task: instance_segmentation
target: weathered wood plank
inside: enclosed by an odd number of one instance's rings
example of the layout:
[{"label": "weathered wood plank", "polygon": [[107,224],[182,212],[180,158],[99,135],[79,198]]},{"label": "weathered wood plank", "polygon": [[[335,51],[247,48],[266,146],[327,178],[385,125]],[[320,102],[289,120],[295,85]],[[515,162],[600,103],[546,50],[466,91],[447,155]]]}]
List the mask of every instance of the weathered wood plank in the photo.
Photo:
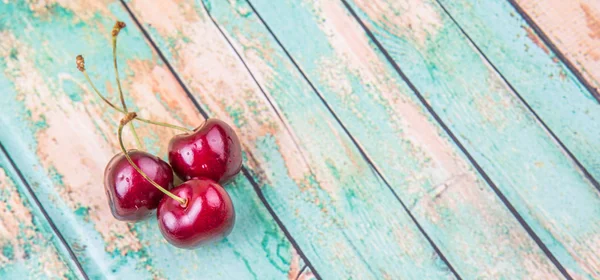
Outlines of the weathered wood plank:
[{"label": "weathered wood plank", "polygon": [[532,30],[507,1],[472,1],[468,0],[454,1],[440,0],[446,9],[484,54],[516,91],[530,106],[547,126],[590,174],[600,182],[600,137],[600,105],[588,91]]},{"label": "weathered wood plank", "polygon": [[0,279],[83,279],[83,275],[79,274],[77,268],[57,236],[55,236],[48,222],[44,216],[31,200],[28,194],[23,191],[24,187],[20,185],[20,179],[1,150],[0,153]]},{"label": "weathered wood plank", "polygon": [[[370,41],[353,18],[344,13],[343,6],[321,1],[266,1],[254,0],[252,4],[318,91],[333,109],[397,193],[407,201],[416,217],[462,277],[469,279],[482,277],[497,278],[558,278],[560,274],[469,163],[466,158],[435,122],[377,50],[370,46]],[[265,76],[297,71],[249,5],[244,2],[210,1],[211,13],[233,41],[244,52],[246,61],[255,72]],[[286,97],[274,96],[275,101],[286,115],[303,114],[286,105]],[[265,81],[263,87],[277,89],[278,84]],[[303,82],[305,88],[310,91],[309,83]]]},{"label": "weathered wood plank", "polygon": [[598,278],[600,274],[600,201],[599,192],[547,133],[523,104],[435,2],[429,1],[352,1],[350,5],[386,50],[393,61],[440,118],[444,122],[497,188],[523,219],[558,261],[555,265],[565,267],[572,276],[584,278]]},{"label": "weathered wood plank", "polygon": [[600,102],[600,2],[595,0],[572,0],[568,1],[554,0],[513,0],[542,31],[548,38],[583,77],[593,89],[596,96]]},{"label": "weathered wood plank", "polygon": [[[174,68],[196,97],[213,115],[235,122],[247,147],[248,165],[254,172],[268,201],[277,212],[319,274],[325,278],[436,278],[453,276],[442,261],[434,252],[390,191],[361,156],[360,152],[324,105],[280,51],[261,48],[260,41],[245,50],[234,42],[235,48],[251,69],[249,73],[205,12],[202,5],[216,6],[217,2],[181,2],[163,1],[150,5],[133,0],[129,6],[167,57]],[[261,58],[266,56],[272,59],[269,63]],[[262,86],[263,94],[253,78]]]},{"label": "weathered wood plank", "polygon": [[[141,115],[154,119],[177,123],[198,124],[203,120],[173,76],[148,45],[119,2],[72,1],[32,4],[11,1],[0,3],[0,12],[3,16],[0,22],[0,87],[2,91],[0,101],[0,139],[69,244],[91,278],[175,278],[282,279],[292,275],[303,263],[255,193],[249,181],[241,177],[228,187],[237,211],[237,221],[233,233],[223,242],[193,251],[177,249],[167,244],[160,235],[154,218],[141,223],[129,224],[117,221],[110,214],[102,184],[104,166],[118,149],[115,126],[120,117],[96,99],[75,67],[74,56],[80,53],[86,54],[87,66],[101,91],[110,93],[115,101],[110,44],[110,30],[116,18],[124,20],[130,27],[124,31],[120,41],[121,66],[125,77],[123,87],[130,96],[127,102],[137,104]],[[176,132],[143,125],[138,131],[151,151],[164,156],[168,139]],[[133,143],[128,136],[127,145],[133,148]]]}]

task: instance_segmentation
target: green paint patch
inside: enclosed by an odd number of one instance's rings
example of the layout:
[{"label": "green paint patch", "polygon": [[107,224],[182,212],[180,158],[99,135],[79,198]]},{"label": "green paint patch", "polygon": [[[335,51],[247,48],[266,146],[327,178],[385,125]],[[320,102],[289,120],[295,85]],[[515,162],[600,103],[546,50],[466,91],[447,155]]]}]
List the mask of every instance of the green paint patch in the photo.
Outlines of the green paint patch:
[{"label": "green paint patch", "polygon": [[2,254],[7,258],[10,260],[14,259],[14,249],[12,245],[13,244],[5,244],[2,248]]},{"label": "green paint patch", "polygon": [[[161,276],[161,272],[155,269],[156,265],[153,264],[153,258],[149,254],[147,248],[145,246],[137,251],[130,250],[126,255],[129,259],[123,259],[122,265],[130,265],[129,262],[134,259],[136,263],[135,265],[137,270],[141,271],[145,270],[149,272],[154,275],[154,278],[166,278]],[[135,232],[139,234],[140,232],[147,231],[149,226],[154,230],[157,225],[149,225],[147,219],[144,223],[139,222],[134,224],[131,229]],[[144,238],[137,237],[141,240],[140,241]]]},{"label": "green paint patch", "polygon": [[10,52],[9,57],[14,60],[17,60],[18,52],[19,51],[15,48],[12,48]]},{"label": "green paint patch", "polygon": [[48,11],[53,15],[52,19],[53,18],[72,19],[74,16],[74,12],[56,3],[54,3],[48,6]]},{"label": "green paint patch", "polygon": [[258,101],[257,103],[256,100],[252,99],[251,99],[247,101],[246,100],[246,105],[251,109],[252,113],[253,113],[258,116],[258,115],[263,111],[258,109],[259,107]]},{"label": "green paint patch", "polygon": [[337,215],[337,210],[332,200],[330,193],[322,187],[316,178],[314,174],[309,174],[304,177],[303,185],[305,189],[313,190],[317,191],[314,193],[303,191],[303,198],[305,201],[314,205],[321,211],[329,215],[333,216]]},{"label": "green paint patch", "polygon": [[[184,37],[180,31],[178,31],[176,36],[167,38],[167,49],[172,49],[176,47],[179,40],[179,38],[180,38]],[[189,37],[188,40],[189,42]]]},{"label": "green paint patch", "polygon": [[86,22],[84,21],[80,21],[78,22],[73,24],[72,27],[74,29],[81,29],[85,27],[86,27]]},{"label": "green paint patch", "polygon": [[[285,257],[289,255],[289,244],[286,239],[280,240],[282,239],[277,240],[277,230],[271,229],[266,232],[261,241],[261,246],[263,249],[263,251],[267,253],[267,257],[270,263],[279,270],[285,272],[289,266],[289,260]],[[275,259],[271,253],[271,249],[274,245],[277,249],[276,248],[276,252],[277,257]]]},{"label": "green paint patch", "polygon": [[67,272],[69,273],[63,274],[63,277],[69,280],[73,280],[78,279],[75,274],[74,275],[71,271]]},{"label": "green paint patch", "polygon": [[344,192],[346,199],[350,205],[352,210],[354,209],[353,201],[357,198],[356,194],[354,190],[350,188],[349,188],[344,191]]},{"label": "green paint patch", "polygon": [[327,167],[331,172],[337,180],[339,180],[341,179],[341,175],[339,171],[336,167],[335,164],[332,159],[329,158],[325,160],[325,163]]},{"label": "green paint patch", "polygon": [[46,56],[45,58],[46,62],[51,63],[49,64],[54,63],[55,59],[50,56]]},{"label": "green paint patch", "polygon": [[83,92],[79,86],[70,80],[63,80],[62,87],[63,90],[67,95],[71,101],[76,102],[81,102],[82,100],[81,96]]},{"label": "green paint patch", "polygon": [[202,0],[203,4],[207,7],[206,8],[210,14],[212,12],[212,8],[211,1],[209,0]]},{"label": "green paint patch", "polygon": [[[0,201],[6,202],[10,196],[11,194],[9,190],[7,189],[0,189]],[[10,204],[7,205],[10,206]]]},{"label": "green paint patch", "polygon": [[232,248],[233,253],[238,259],[242,260],[247,270],[247,271],[251,273],[253,277],[253,279],[259,279],[258,275],[253,271],[252,266],[247,258],[246,258],[241,254],[236,249],[226,238],[220,243],[223,243],[227,245],[231,250]]},{"label": "green paint patch", "polygon": [[97,11],[93,14],[92,19],[95,21],[101,22],[107,19],[99,12],[101,11]]},{"label": "green paint patch", "polygon": [[57,169],[53,166],[50,166],[48,169],[48,176],[55,185],[62,186],[64,187],[65,186],[64,181],[64,176],[59,173]]},{"label": "green paint patch", "polygon": [[23,248],[23,252],[24,254],[23,258],[27,260],[28,258],[29,260],[33,252],[33,242],[37,241],[35,240],[27,240],[30,242],[25,242],[25,243],[22,248]]},{"label": "green paint patch", "polygon": [[278,243],[277,246],[277,255],[282,262],[288,267],[292,264],[291,263],[286,257],[290,255],[290,251],[291,251],[290,245],[285,238],[281,238]]},{"label": "green paint patch", "polygon": [[79,216],[85,218],[86,220],[89,219],[89,213],[90,209],[89,207],[85,207],[81,206],[75,210],[74,213]]},{"label": "green paint patch", "polygon": [[40,115],[40,119],[33,123],[34,127],[39,130],[41,129],[45,129],[49,127],[49,126],[46,119],[45,115]]},{"label": "green paint patch", "polygon": [[235,8],[235,12],[239,15],[245,18],[247,18],[253,15],[253,11],[248,7],[246,2],[243,0],[237,0],[236,3]]},{"label": "green paint patch", "polygon": [[225,108],[227,112],[232,118],[236,127],[243,127],[245,121],[244,117],[245,118],[243,109],[239,107],[230,106],[226,106],[226,108]]}]

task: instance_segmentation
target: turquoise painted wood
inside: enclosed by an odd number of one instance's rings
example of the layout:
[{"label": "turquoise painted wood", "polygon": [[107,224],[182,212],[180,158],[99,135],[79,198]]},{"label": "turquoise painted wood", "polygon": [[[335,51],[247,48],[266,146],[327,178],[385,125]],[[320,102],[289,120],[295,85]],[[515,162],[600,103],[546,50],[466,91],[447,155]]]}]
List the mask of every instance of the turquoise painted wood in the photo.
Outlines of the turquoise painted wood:
[{"label": "turquoise painted wood", "polygon": [[[225,240],[217,244],[194,251],[176,249],[165,242],[159,232],[154,218],[137,224],[128,224],[116,221],[111,216],[102,186],[103,167],[117,150],[115,125],[120,118],[95,99],[80,73],[75,69],[74,58],[77,53],[86,53],[88,69],[101,90],[114,95],[109,34],[115,18],[123,19],[131,28],[124,32],[120,42],[121,63],[126,81],[123,86],[129,94],[128,101],[144,107],[139,114],[173,122],[183,120],[192,124],[202,122],[198,112],[189,105],[189,101],[173,77],[156,57],[119,2],[96,6],[86,3],[72,2],[42,6],[11,2],[0,4],[0,14],[10,16],[8,20],[3,18],[0,25],[0,87],[2,91],[0,101],[0,140],[75,253],[90,279],[111,278],[123,279],[138,278],[269,279],[294,278],[304,264],[258,198],[250,183],[242,177],[227,187],[233,199],[237,213],[237,222],[233,233]],[[152,133],[148,127],[140,127],[139,132],[153,152],[165,155],[167,140],[174,132],[159,129]],[[0,277],[22,272],[26,267],[16,267]],[[133,143],[128,135],[128,146]],[[16,184],[21,192],[22,185]]]},{"label": "turquoise painted wood", "polygon": [[[341,2],[304,0],[168,1],[49,1],[39,3],[1,2],[0,11],[0,141],[9,154],[0,153],[0,278],[111,279],[149,278],[192,279],[449,279],[456,278],[559,279],[562,275],[491,188],[496,185],[570,275],[578,279],[600,279],[600,196],[596,188],[504,81],[504,77],[587,170],[598,179],[599,171],[600,108],[564,65],[553,56],[507,3],[492,1],[448,0],[352,1],[351,6],[465,148],[466,155],[428,111]],[[242,140],[247,173],[227,186],[236,207],[237,223],[233,233],[224,241],[192,251],[175,249],[160,237],[154,218],[132,225],[112,219],[102,186],[103,168],[117,151],[116,124],[121,117],[96,99],[75,67],[74,55],[84,53],[89,70],[100,89],[116,101],[110,46],[110,30],[116,18],[128,23],[119,40],[120,63],[128,105],[144,117],[193,127],[204,121],[200,110],[233,124]],[[139,124],[138,131],[149,151],[165,157],[168,139],[177,132]],[[137,28],[127,9],[141,22],[150,39]],[[398,195],[423,231],[418,228],[394,194]],[[42,208],[37,207],[25,184],[30,185]],[[50,226],[50,220],[67,242],[63,244]],[[488,183],[474,166],[478,166],[492,179]],[[126,146],[136,146],[126,130]],[[280,219],[287,236],[274,220]],[[439,6],[443,4],[456,23]],[[472,44],[457,24],[471,37]]]},{"label": "turquoise painted wood", "polygon": [[[252,52],[245,52],[235,46],[250,68],[250,74],[205,12],[201,3],[193,2],[174,3],[170,0],[157,3],[159,9],[135,1],[128,3],[136,17],[140,20],[198,101],[213,115],[234,122],[247,148],[247,165],[253,171],[262,191],[315,269],[320,276],[327,279],[335,278],[379,279],[386,278],[452,278],[452,274],[435,252],[387,187],[366,162],[331,114],[293,68],[289,60],[282,59],[281,53],[261,48],[260,41],[256,41]],[[261,56],[263,51],[271,56],[273,64],[259,63],[252,57]],[[263,93],[252,78],[262,86]],[[216,3],[206,2],[211,8]]]},{"label": "turquoise painted wood", "polygon": [[441,0],[444,6],[470,37],[516,90],[527,102],[546,124],[591,174],[596,180],[600,179],[600,106],[593,96],[543,42],[532,30],[507,1],[451,1]]},{"label": "turquoise painted wood", "polygon": [[600,102],[600,39],[600,2],[596,1],[582,0],[567,1],[553,0],[515,0],[510,2],[521,12],[520,14],[534,25],[545,35],[547,44],[552,45],[553,52],[561,52],[562,61],[578,76],[578,80],[586,86],[588,90],[594,94],[596,99]]},{"label": "turquoise painted wood", "polygon": [[35,205],[30,195],[24,189],[18,175],[4,154],[0,150],[0,279],[70,279],[83,278],[75,263],[70,257],[67,249],[53,231],[48,221],[42,213],[40,208]]},{"label": "turquoise painted wood", "polygon": [[[461,276],[467,279],[480,278],[559,278],[560,274],[467,160],[423,107],[371,43],[355,20],[345,14],[339,5],[311,1],[267,1],[253,0],[252,4],[312,83],[336,113],[393,188],[410,207],[415,216]],[[210,1],[211,13],[233,41],[245,54],[246,61],[257,75],[268,75],[271,70],[279,74],[298,72],[267,29],[245,1],[230,2]],[[286,115],[302,114],[291,107],[279,106]],[[310,86],[302,77],[296,76],[297,82],[310,92]],[[265,81],[264,88],[275,87]],[[293,83],[286,75],[286,83]],[[275,97],[276,102],[284,98]]]},{"label": "turquoise painted wood", "polygon": [[[379,1],[368,3],[357,1],[350,3],[400,67],[484,170],[554,255],[574,276],[585,278],[598,278],[600,272],[598,268],[598,234],[600,227],[600,199],[598,191],[541,126],[476,50],[435,2],[426,2],[418,6],[406,5],[412,1],[391,2]],[[416,27],[409,19],[420,19],[420,24]],[[415,14],[407,19],[401,17],[405,14]],[[409,7],[419,7],[415,11]]]}]

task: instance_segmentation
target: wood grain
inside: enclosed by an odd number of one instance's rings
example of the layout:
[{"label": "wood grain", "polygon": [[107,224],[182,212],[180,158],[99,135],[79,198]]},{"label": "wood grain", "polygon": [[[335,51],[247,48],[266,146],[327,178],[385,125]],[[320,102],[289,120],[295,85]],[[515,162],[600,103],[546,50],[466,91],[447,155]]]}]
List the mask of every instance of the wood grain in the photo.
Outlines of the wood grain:
[{"label": "wood grain", "polygon": [[600,181],[600,158],[597,156],[600,152],[600,107],[594,98],[569,70],[549,49],[518,14],[509,3],[501,1],[472,1],[468,0],[454,1],[442,0],[443,5],[457,22],[514,89],[574,156],[596,181]]},{"label": "wood grain", "polygon": [[[4,154],[0,154],[0,278],[15,278],[28,273],[34,278],[81,278],[74,262],[26,191],[28,183],[91,278],[170,278],[287,279],[343,278],[376,279],[419,278],[560,278],[560,273],[524,228],[529,226],[568,273],[578,279],[600,278],[600,195],[561,145],[569,149],[596,179],[600,168],[597,156],[600,112],[595,100],[506,2],[439,0],[474,42],[470,42],[437,2],[428,0],[374,1],[356,0],[351,4],[409,79],[403,79],[340,1],[251,1],[271,29],[267,29],[246,1],[187,1],[127,2],[61,0],[24,3],[0,2],[0,141],[25,177],[23,182]],[[222,242],[193,251],[176,250],[160,237],[154,218],[134,225],[113,220],[101,185],[103,167],[117,150],[116,125],[120,117],[96,100],[73,63],[75,54],[84,53],[93,79],[115,101],[109,31],[117,17],[129,26],[120,36],[120,60],[128,104],[144,117],[193,127],[203,121],[199,110],[233,123],[243,142],[247,173],[227,186],[238,214],[235,232]],[[175,131],[139,125],[138,130],[150,152],[165,156],[167,142]],[[130,8],[161,52],[156,53],[124,8]],[[272,209],[292,237],[288,239],[269,213]],[[440,119],[436,119],[414,94],[421,94]],[[560,145],[531,112],[531,108],[556,135]],[[528,109],[516,95],[513,88],[530,104]],[[299,246],[306,259],[294,250],[293,241]],[[126,135],[127,146],[134,147],[131,135]],[[582,62],[581,71],[593,73]],[[586,4],[593,15],[593,4]]]},{"label": "wood grain", "polygon": [[[530,112],[436,3],[428,1],[352,1],[351,6],[392,58],[432,109],[448,127],[493,183],[559,262],[573,276],[579,278],[598,278],[600,271],[600,249],[598,239],[600,204],[599,192],[536,120]],[[419,25],[412,23],[411,19],[418,21]]]},{"label": "wood grain", "polygon": [[[232,121],[239,128],[248,152],[248,165],[254,172],[268,201],[278,213],[322,278],[410,278],[422,276],[428,278],[452,277],[452,275],[431,248],[387,187],[362,157],[360,152],[339,124],[281,52],[251,37],[247,37],[249,44],[241,45],[236,41],[231,42],[243,61],[234,54],[225,38],[232,39],[224,30],[226,38],[216,28],[200,3],[161,1],[152,7],[136,0],[129,5],[195,97],[214,115]],[[222,3],[205,2],[211,11]],[[242,62],[247,63],[249,73]]]},{"label": "wood grain", "polygon": [[[330,2],[312,1],[255,1],[252,4],[310,81],[324,98],[400,197],[405,200],[416,217],[462,277],[467,278],[559,278],[559,273],[468,162],[464,156],[427,112],[376,49],[369,45],[370,41],[353,18],[346,14],[342,6]],[[233,2],[211,1],[211,13],[222,26],[231,40],[244,52],[247,63],[261,75],[270,75],[264,69],[276,69],[275,73],[297,72],[282,49],[271,35],[250,6],[243,1]],[[295,112],[289,107],[279,106],[285,113],[291,115]],[[269,68],[252,67],[256,65],[269,65]],[[304,81],[304,88],[311,87]],[[272,87],[265,81],[265,88]]]},{"label": "wood grain", "polygon": [[[173,76],[146,42],[119,2],[102,2],[62,1],[58,3],[29,4],[13,2],[0,4],[0,12],[3,16],[0,26],[0,86],[2,90],[0,122],[0,140],[79,259],[90,278],[181,278],[280,279],[289,277],[304,264],[253,190],[251,183],[243,177],[238,177],[233,184],[227,186],[237,212],[237,221],[233,233],[222,242],[194,251],[177,249],[167,244],[160,234],[154,218],[134,225],[116,221],[110,213],[102,185],[103,167],[117,150],[116,125],[120,117],[97,100],[75,67],[74,55],[86,54],[87,67],[100,89],[115,101],[110,43],[110,30],[116,18],[124,20],[129,27],[121,35],[119,52],[128,104],[143,116],[156,120],[193,125],[201,123],[202,118]],[[167,141],[176,132],[141,125],[138,130],[150,151],[165,157]],[[126,146],[134,147],[129,133]]]},{"label": "wood grain", "polygon": [[64,247],[53,233],[47,220],[33,204],[27,194],[23,191],[24,187],[20,186],[20,180],[4,154],[0,152],[0,275],[0,279],[74,279],[82,276],[77,273],[77,269],[71,260],[69,255],[64,251]]},{"label": "wood grain", "polygon": [[594,89],[597,97],[600,98],[600,2],[593,0],[574,0],[570,1],[550,0],[514,0],[525,12],[542,30],[549,38],[552,42],[578,70]]}]

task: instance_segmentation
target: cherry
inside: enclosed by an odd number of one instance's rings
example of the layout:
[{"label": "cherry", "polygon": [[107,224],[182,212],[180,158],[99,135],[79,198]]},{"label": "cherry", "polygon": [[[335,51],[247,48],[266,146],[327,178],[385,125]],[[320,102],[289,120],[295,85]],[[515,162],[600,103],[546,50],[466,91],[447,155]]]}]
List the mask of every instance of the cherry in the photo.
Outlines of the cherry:
[{"label": "cherry", "polygon": [[[124,153],[119,153],[113,157],[106,167],[104,175],[104,186],[109,200],[109,204],[113,215],[116,219],[126,221],[137,221],[149,216],[152,210],[156,209],[164,194],[141,175],[127,160]],[[136,150],[130,150],[128,154],[133,162],[151,179],[168,191],[173,185],[173,175],[172,170],[168,163],[155,156],[145,152]]]},{"label": "cherry", "polygon": [[[109,106],[124,115],[119,124],[117,134],[121,152],[110,161],[106,168],[104,184],[113,215],[119,220],[136,221],[148,216],[152,209],[158,208],[157,214],[160,231],[170,243],[180,248],[192,248],[204,243],[227,236],[233,228],[235,220],[235,213],[230,197],[218,182],[228,181],[241,170],[241,146],[236,134],[230,126],[220,120],[209,119],[200,127],[193,131],[181,126],[145,119],[137,116],[136,112],[130,112],[126,106],[119,78],[116,54],[117,36],[125,24],[118,21],[112,31],[113,45],[113,65],[115,69],[117,86],[122,107],[116,106],[100,93],[94,85],[86,71],[84,58],[79,54],[76,58],[77,69],[81,71],[96,94]],[[142,151],[125,149],[122,135],[124,127],[128,124],[139,148],[143,147],[132,122],[133,120],[180,130],[187,133],[173,138],[169,145],[169,160],[177,164],[177,175],[188,181],[169,191],[173,185],[174,174],[171,166],[157,157]]]},{"label": "cherry", "polygon": [[169,144],[168,153],[169,161],[175,172],[184,181],[196,178],[209,178],[220,183],[225,183],[235,176],[240,170],[242,165],[241,146],[238,137],[232,128],[226,123],[217,119],[210,118],[202,125],[190,133],[179,134],[172,138]]},{"label": "cherry", "polygon": [[223,187],[213,180],[207,179],[192,179],[178,186],[171,190],[173,194],[185,200],[185,206],[178,201],[166,196],[161,200],[157,210],[157,217],[160,230],[163,235],[168,242],[177,247],[191,249],[208,242],[222,239],[230,233],[233,228],[235,220],[235,214],[232,202],[229,196]]}]

